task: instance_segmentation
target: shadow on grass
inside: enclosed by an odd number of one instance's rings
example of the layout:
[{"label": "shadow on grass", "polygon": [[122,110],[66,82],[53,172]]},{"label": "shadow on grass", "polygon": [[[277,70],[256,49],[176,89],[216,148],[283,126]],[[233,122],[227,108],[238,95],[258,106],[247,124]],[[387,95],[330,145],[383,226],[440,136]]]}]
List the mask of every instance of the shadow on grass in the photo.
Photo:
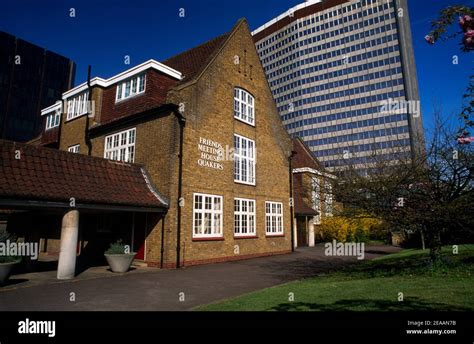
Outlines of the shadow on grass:
[{"label": "shadow on grass", "polygon": [[324,312],[333,311],[370,311],[374,312],[387,311],[453,311],[472,312],[473,308],[462,307],[439,303],[429,303],[421,300],[415,297],[410,297],[401,302],[397,302],[382,300],[367,300],[363,299],[355,300],[340,300],[331,304],[323,304],[303,302],[299,302],[283,303],[271,308],[270,310],[282,312],[295,311],[320,311]]},{"label": "shadow on grass", "polygon": [[440,274],[451,272],[458,272],[472,270],[474,259],[472,256],[450,256],[452,257],[443,256],[441,261],[436,265],[432,264],[429,257],[421,256],[417,257],[410,257],[406,258],[390,259],[379,261],[369,261],[364,264],[348,268],[344,268],[341,272],[348,274],[352,277],[361,277],[365,278],[376,277],[382,277],[408,275],[433,274],[431,273]]}]

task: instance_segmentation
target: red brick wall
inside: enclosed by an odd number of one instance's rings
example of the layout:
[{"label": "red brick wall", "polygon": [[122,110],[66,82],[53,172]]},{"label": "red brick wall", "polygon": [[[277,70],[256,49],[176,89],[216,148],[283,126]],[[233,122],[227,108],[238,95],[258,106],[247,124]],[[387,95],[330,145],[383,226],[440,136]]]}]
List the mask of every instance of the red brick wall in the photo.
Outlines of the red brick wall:
[{"label": "red brick wall", "polygon": [[146,87],[144,93],[116,103],[115,101],[117,84],[105,89],[103,93],[103,98],[100,122],[102,123],[106,123],[114,119],[140,112],[156,107],[165,102],[167,91],[178,82],[177,80],[154,70],[148,70],[146,73]]},{"label": "red brick wall", "polygon": [[43,145],[47,145],[55,143],[58,143],[59,139],[59,127],[56,127],[48,130],[44,130],[41,137],[41,144]]}]

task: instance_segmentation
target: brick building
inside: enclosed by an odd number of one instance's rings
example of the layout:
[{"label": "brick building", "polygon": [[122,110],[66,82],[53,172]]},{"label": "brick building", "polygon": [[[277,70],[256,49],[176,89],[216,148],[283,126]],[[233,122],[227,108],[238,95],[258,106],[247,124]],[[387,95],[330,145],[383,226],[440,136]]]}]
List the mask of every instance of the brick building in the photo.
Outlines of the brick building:
[{"label": "brick building", "polygon": [[[119,161],[127,165],[140,165],[149,177],[149,183],[162,199],[167,212],[158,216],[134,209],[110,212],[107,222],[115,219],[117,226],[129,226],[128,232],[119,231],[122,239],[132,245],[137,257],[152,266],[175,267],[285,253],[291,252],[292,233],[291,228],[292,217],[289,199],[291,194],[290,170],[292,143],[281,122],[246,21],[240,19],[231,31],[197,47],[159,63],[153,60],[148,61],[108,79],[95,78],[64,93],[60,102],[43,110],[44,131],[35,143],[65,151]],[[92,236],[93,226],[79,226],[80,248],[92,244]],[[48,238],[47,252],[58,252],[61,238]],[[122,183],[121,179],[112,177],[108,183]],[[68,173],[58,178],[69,178]],[[114,233],[114,225],[108,230]]]},{"label": "brick building", "polygon": [[293,149],[295,154],[292,162],[293,172],[294,214],[294,243],[295,247],[308,246],[313,246],[318,240],[319,227],[327,217],[332,217],[336,203],[333,194],[333,185],[336,178],[333,174],[328,173],[301,138],[295,138],[293,141]]}]

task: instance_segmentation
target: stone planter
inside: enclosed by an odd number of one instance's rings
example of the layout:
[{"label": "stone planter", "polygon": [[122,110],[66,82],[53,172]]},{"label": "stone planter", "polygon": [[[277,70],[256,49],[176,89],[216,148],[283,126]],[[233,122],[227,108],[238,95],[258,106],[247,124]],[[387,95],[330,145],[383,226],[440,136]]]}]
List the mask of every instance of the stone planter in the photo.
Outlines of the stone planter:
[{"label": "stone planter", "polygon": [[112,271],[112,272],[116,272],[123,273],[128,271],[133,261],[136,254],[137,253],[131,253],[129,254],[105,254],[105,257]]},{"label": "stone planter", "polygon": [[13,261],[15,262],[1,263],[0,264],[0,285],[3,285],[8,279],[11,273],[13,266],[19,262],[20,261]]}]

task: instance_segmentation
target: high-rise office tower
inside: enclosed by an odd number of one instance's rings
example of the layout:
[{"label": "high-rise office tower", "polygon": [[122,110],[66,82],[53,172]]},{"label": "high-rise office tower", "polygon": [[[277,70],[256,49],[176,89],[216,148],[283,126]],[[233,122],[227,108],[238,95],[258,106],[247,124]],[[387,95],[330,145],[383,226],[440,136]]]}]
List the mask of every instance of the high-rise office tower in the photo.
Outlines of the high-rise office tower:
[{"label": "high-rise office tower", "polygon": [[0,32],[0,139],[5,139],[17,141],[28,141],[40,133],[42,125],[42,119],[39,113],[42,109],[54,104],[55,100],[60,99],[61,94],[74,86],[75,64],[69,59],[4,32]]},{"label": "high-rise office tower", "polygon": [[407,0],[311,0],[296,6],[258,28],[252,33],[281,117],[290,135],[303,138],[320,161],[331,170],[350,165],[367,171],[375,159],[397,160],[402,154],[410,157],[423,150],[423,132]]}]

